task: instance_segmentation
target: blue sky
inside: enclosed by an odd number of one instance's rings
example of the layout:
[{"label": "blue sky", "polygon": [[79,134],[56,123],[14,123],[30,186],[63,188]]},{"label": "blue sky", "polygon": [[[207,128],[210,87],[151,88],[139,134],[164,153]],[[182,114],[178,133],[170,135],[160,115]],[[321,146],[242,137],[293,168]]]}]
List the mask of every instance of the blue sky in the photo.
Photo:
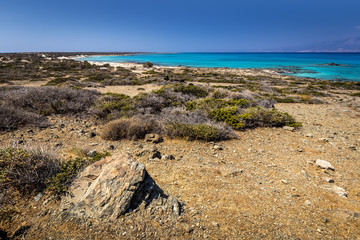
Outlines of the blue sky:
[{"label": "blue sky", "polygon": [[317,49],[324,42],[333,42],[338,44],[339,40],[360,37],[360,0],[354,0],[237,0],[207,1],[193,0],[183,0],[179,1],[171,0],[116,0],[46,0],[0,0],[0,52],[29,51],[148,51],[167,52],[198,51],[277,51],[306,50],[310,45],[312,49]]}]

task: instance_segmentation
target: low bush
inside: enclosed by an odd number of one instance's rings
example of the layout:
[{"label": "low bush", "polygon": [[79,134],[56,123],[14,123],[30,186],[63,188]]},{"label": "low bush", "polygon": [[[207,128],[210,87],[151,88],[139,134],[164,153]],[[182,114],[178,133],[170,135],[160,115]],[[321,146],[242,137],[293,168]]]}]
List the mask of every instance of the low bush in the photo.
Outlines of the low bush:
[{"label": "low bush", "polygon": [[244,128],[244,124],[243,123],[239,118],[237,114],[238,111],[236,107],[225,107],[227,108],[216,109],[211,111],[209,114],[210,117],[218,121],[226,123],[234,129],[240,129]]},{"label": "low bush", "polygon": [[228,100],[223,99],[211,98],[204,98],[206,99],[201,99],[189,102],[186,103],[186,108],[189,110],[201,110],[209,113],[211,111],[215,109],[218,109],[226,107],[230,107],[235,106],[241,108],[245,108],[251,106],[251,102],[247,100],[243,99],[232,99],[232,98]]},{"label": "low bush", "polygon": [[24,111],[20,109],[17,109],[13,107],[8,105],[0,104],[0,131],[4,131],[17,129],[18,127],[27,126],[41,126],[46,124],[46,119],[36,114],[29,112]]},{"label": "low bush", "polygon": [[292,116],[287,113],[283,113],[278,111],[275,109],[266,109],[259,107],[252,107],[254,108],[249,108],[247,109],[241,114],[239,116],[243,123],[245,128],[264,127],[278,127],[287,126],[300,127],[301,123],[296,122],[296,121]]},{"label": "low bush", "polygon": [[11,187],[15,188],[24,194],[33,192],[34,191],[41,191],[45,189],[48,179],[57,174],[60,170],[60,163],[58,159],[45,151],[41,150],[26,150],[18,148],[7,148],[0,150],[0,189],[5,189]]},{"label": "low bush", "polygon": [[113,118],[117,117],[126,116],[130,116],[136,110],[134,106],[133,99],[128,96],[124,94],[108,93],[104,94],[103,94],[102,98],[98,100],[94,108],[97,115],[103,118],[113,119]]},{"label": "low bush", "polygon": [[149,68],[153,67],[154,64],[150,62],[146,62],[142,65],[144,66],[142,67]]},{"label": "low bush", "polygon": [[15,108],[43,115],[58,114],[73,114],[86,112],[95,102],[99,95],[99,93],[95,91],[75,89],[64,87],[25,87],[8,91],[4,94],[1,95],[0,101],[9,106],[13,106]]},{"label": "low bush", "polygon": [[124,118],[112,121],[106,124],[102,133],[102,138],[109,140],[113,140],[130,139],[135,140],[144,138],[146,134],[150,133],[159,132],[160,127],[158,123],[155,119],[143,117],[144,118],[133,117],[129,119]]},{"label": "low bush", "polygon": [[63,161],[58,158],[53,150],[45,147],[31,146],[26,145],[21,148],[17,147],[12,147],[0,149],[0,190],[5,191],[5,190],[14,188],[23,194],[28,194],[34,192],[39,192],[46,189],[55,194],[61,194],[65,193],[67,189],[80,171],[89,165],[105,157],[111,155],[107,152],[101,153],[97,153],[92,157],[79,157]]}]

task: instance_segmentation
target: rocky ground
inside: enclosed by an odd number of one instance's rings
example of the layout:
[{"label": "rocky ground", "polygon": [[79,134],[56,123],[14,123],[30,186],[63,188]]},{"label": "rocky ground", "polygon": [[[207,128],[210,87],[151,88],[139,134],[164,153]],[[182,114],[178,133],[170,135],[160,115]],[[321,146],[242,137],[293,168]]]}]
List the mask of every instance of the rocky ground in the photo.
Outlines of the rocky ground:
[{"label": "rocky ground", "polygon": [[[0,222],[0,229],[18,238],[31,239],[288,239],[360,239],[360,98],[339,92],[323,99],[324,104],[282,103],[275,104],[278,110],[289,113],[304,125],[301,129],[283,128],[259,128],[236,132],[238,139],[219,142],[206,142],[164,138],[163,142],[155,143],[150,140],[128,141],[106,141],[100,137],[103,127],[102,123],[92,118],[54,116],[48,117],[51,126],[45,129],[27,128],[0,134],[1,147],[14,143],[27,143],[53,147],[63,157],[75,156],[77,152],[108,151],[114,156],[120,153],[129,153],[138,161],[143,164],[151,177],[167,196],[173,196],[181,202],[181,216],[170,214],[160,206],[141,206],[116,220],[104,221],[100,219],[84,220],[73,218],[64,218],[60,200],[48,194],[33,195],[26,198],[18,196],[12,201],[13,213],[11,221],[4,219]],[[140,86],[133,86],[130,91],[134,91]]]},{"label": "rocky ground", "polygon": [[[303,123],[304,127],[298,130],[269,128],[256,129],[238,133],[238,139],[214,143],[190,142],[183,140],[166,139],[158,144],[141,141],[126,141],[112,142],[102,140],[99,136],[92,136],[101,132],[101,125],[97,125],[88,119],[52,118],[52,127],[42,130],[29,131],[23,130],[1,135],[1,143],[23,140],[58,146],[63,154],[70,155],[76,148],[90,150],[117,152],[128,152],[145,165],[150,175],[165,192],[174,196],[184,204],[182,215],[178,218],[162,219],[157,214],[145,217],[146,208],[133,212],[108,225],[96,225],[89,227],[89,223],[62,222],[57,218],[59,201],[47,199],[44,195],[37,203],[31,198],[18,205],[19,213],[10,224],[2,224],[2,228],[7,227],[10,233],[25,223],[31,227],[28,231],[28,239],[52,237],[58,239],[79,238],[101,239],[105,232],[109,238],[152,238],[161,237],[226,239],[243,238],[258,239],[262,238],[341,239],[358,239],[360,232],[360,164],[360,129],[359,112],[347,107],[346,100],[328,99],[329,104],[314,105],[302,104],[277,104],[276,108],[290,113]],[[317,159],[329,161],[335,170],[323,169],[315,165]],[[162,157],[151,158],[157,150]],[[115,150],[109,149],[112,144]]]}]

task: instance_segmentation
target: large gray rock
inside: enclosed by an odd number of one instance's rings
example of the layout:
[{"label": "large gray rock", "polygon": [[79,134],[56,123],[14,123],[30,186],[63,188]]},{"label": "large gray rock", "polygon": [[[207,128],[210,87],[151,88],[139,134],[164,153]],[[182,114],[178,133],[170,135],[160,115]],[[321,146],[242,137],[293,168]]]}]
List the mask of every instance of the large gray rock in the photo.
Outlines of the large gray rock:
[{"label": "large gray rock", "polygon": [[120,216],[137,208],[140,204],[144,202],[146,206],[153,204],[161,205],[166,207],[168,211],[176,215],[180,214],[181,207],[179,203],[175,198],[166,196],[149,175],[145,169],[144,165],[134,160],[128,155],[121,153],[101,160],[87,167],[74,181],[69,190],[69,194],[62,199],[61,207],[64,212],[64,216],[72,216],[86,218],[93,218],[105,220],[115,220]]}]

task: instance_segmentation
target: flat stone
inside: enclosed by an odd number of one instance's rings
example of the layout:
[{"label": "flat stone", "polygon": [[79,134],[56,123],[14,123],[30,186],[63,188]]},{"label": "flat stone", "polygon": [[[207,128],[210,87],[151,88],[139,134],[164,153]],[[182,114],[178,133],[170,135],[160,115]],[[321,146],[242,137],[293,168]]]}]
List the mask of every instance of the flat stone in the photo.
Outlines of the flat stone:
[{"label": "flat stone", "polygon": [[316,166],[317,166],[323,169],[329,169],[334,171],[335,170],[333,166],[332,166],[330,162],[323,160],[317,159],[316,162]]},{"label": "flat stone", "polygon": [[347,198],[348,196],[348,195],[344,189],[335,185],[331,185],[333,186],[327,186],[323,187],[323,188],[328,190],[339,195],[341,197]]},{"label": "flat stone", "polygon": [[329,183],[334,183],[334,180],[328,177],[324,177],[323,180]]},{"label": "flat stone", "polygon": [[286,126],[284,126],[283,129],[289,131],[293,131],[296,129],[294,127]]},{"label": "flat stone", "polygon": [[214,145],[213,148],[215,150],[223,150],[222,146],[218,145]]},{"label": "flat stone", "polygon": [[162,158],[164,160],[175,160],[175,157],[171,154],[167,154],[169,155],[163,155]]}]

